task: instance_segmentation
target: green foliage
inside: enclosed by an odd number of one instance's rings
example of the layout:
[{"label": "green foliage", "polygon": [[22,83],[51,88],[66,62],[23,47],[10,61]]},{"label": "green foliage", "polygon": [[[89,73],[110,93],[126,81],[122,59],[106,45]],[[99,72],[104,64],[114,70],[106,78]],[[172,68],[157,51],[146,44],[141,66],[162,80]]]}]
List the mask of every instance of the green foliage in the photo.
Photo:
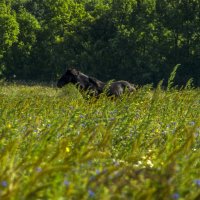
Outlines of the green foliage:
[{"label": "green foliage", "polygon": [[37,31],[39,31],[41,27],[39,23],[35,17],[29,13],[24,9],[20,9],[20,10],[17,16],[17,20],[20,26],[20,32],[21,30],[19,37],[18,48],[19,50],[24,49],[25,53],[29,54],[31,50],[33,45],[34,45],[36,41]]},{"label": "green foliage", "polygon": [[11,47],[13,43],[17,41],[19,32],[19,28],[18,24],[14,15],[10,14],[10,10],[9,7],[7,7],[5,3],[0,3],[1,6],[0,11],[0,59],[2,58],[4,53]]},{"label": "green foliage", "polygon": [[33,61],[32,55],[34,51],[34,48],[37,42],[37,35],[41,28],[41,26],[35,17],[31,14],[25,9],[23,8],[19,8],[19,10],[16,16],[16,19],[19,25],[20,31],[19,35],[18,36],[18,42],[14,44],[10,50],[11,51],[8,51],[6,55],[7,63],[10,67],[7,70],[8,73],[15,74],[18,78],[18,76],[25,80],[26,77],[30,77],[33,76],[33,72],[38,70],[31,66],[31,64]]},{"label": "green foliage", "polygon": [[172,87],[174,81],[177,71],[180,66],[179,64],[177,65],[176,65],[171,73],[170,78],[169,76],[167,89],[169,91]]},{"label": "green foliage", "polygon": [[16,20],[16,18],[14,14],[11,14],[10,9],[10,7],[6,5],[5,1],[0,1],[0,78],[2,78],[3,74],[3,72],[7,70],[7,65],[6,67],[3,61],[2,63],[2,61],[6,52],[7,53],[10,48],[18,39],[19,30],[19,26]]},{"label": "green foliage", "polygon": [[199,79],[200,73],[200,61],[199,57],[200,47],[200,36],[199,19],[200,1],[196,0],[165,1],[151,0],[58,0],[48,0],[44,1],[38,0],[0,0],[0,64],[5,78],[9,78],[16,74],[16,79],[31,80],[39,80],[52,81],[68,67],[74,66],[99,78],[104,80],[115,79],[125,79],[138,84],[153,83],[157,85],[160,80],[164,80],[163,83],[166,87],[168,78],[174,66],[180,63],[181,67],[176,76],[176,84],[183,85],[192,77],[195,86],[200,85]]},{"label": "green foliage", "polygon": [[200,133],[200,95],[199,90],[191,90],[189,81],[186,89],[178,90],[172,87],[167,92],[161,89],[162,81],[154,91],[150,85],[140,88],[134,93],[128,96],[124,95],[121,99],[111,100],[103,95],[97,100],[92,98],[88,100],[83,99],[75,87],[71,86],[61,89],[39,86],[8,85],[2,84],[0,88],[0,167],[0,199],[8,200],[43,199],[174,199],[199,199],[200,175],[199,167]]}]

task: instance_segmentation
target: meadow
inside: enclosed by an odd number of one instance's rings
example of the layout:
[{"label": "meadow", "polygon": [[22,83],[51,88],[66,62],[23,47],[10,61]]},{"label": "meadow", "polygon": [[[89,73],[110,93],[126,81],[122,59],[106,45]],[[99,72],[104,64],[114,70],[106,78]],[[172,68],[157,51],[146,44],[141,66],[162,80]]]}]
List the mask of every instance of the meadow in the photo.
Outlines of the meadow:
[{"label": "meadow", "polygon": [[196,200],[200,199],[200,90],[191,87],[189,82],[183,89],[170,86],[164,91],[160,85],[154,89],[149,85],[141,87],[131,95],[124,95],[121,99],[112,100],[103,95],[97,100],[93,98],[88,99],[84,97],[71,85],[61,89],[39,85],[31,86],[1,83],[0,88],[0,200],[32,200],[99,199],[107,200],[124,199],[143,199],[156,200],[183,199]]}]

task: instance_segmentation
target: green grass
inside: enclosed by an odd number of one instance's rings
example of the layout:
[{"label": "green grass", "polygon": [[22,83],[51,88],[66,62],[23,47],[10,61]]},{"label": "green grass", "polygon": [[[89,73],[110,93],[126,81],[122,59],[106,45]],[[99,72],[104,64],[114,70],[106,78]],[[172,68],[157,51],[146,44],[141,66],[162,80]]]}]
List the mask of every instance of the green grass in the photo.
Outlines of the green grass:
[{"label": "green grass", "polygon": [[166,91],[161,90],[159,86],[155,91],[149,86],[140,87],[134,94],[128,96],[124,95],[122,99],[111,100],[102,95],[98,100],[92,99],[85,100],[73,86],[62,89],[58,89],[42,86],[23,86],[13,85],[0,85],[0,199],[7,200],[34,200],[95,199],[114,199],[150,199],[191,199],[200,200],[200,90],[188,87],[181,90],[170,88]]}]

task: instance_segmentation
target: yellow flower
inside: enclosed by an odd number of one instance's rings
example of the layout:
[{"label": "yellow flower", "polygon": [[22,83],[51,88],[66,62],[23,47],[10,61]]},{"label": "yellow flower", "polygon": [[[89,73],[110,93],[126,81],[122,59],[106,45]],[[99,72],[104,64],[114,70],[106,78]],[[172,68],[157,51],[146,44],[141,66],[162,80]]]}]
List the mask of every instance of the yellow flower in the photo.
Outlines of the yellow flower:
[{"label": "yellow flower", "polygon": [[156,128],[155,133],[159,133],[159,129],[157,129]]},{"label": "yellow flower", "polygon": [[65,149],[68,154],[70,152],[70,148],[69,147],[65,147],[67,148]]},{"label": "yellow flower", "polygon": [[7,124],[7,128],[11,128],[11,124]]}]

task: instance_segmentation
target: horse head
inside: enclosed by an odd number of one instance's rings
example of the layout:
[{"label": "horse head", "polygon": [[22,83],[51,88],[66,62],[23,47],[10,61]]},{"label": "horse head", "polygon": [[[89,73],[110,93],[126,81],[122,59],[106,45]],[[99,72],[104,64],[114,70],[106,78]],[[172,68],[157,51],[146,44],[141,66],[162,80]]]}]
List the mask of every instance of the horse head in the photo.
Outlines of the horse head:
[{"label": "horse head", "polygon": [[82,90],[88,91],[87,90],[93,91],[91,90],[95,91],[95,95],[97,91],[97,88],[96,84],[95,84],[90,81],[90,77],[77,70],[73,68],[70,68],[64,73],[58,81],[57,83],[57,87],[61,88],[62,87],[69,83],[75,84],[76,86]]},{"label": "horse head", "polygon": [[79,82],[78,77],[80,72],[77,70],[73,68],[72,69],[68,69],[61,77],[58,81],[57,83],[57,87],[59,87],[60,88],[69,83],[76,84]]}]

